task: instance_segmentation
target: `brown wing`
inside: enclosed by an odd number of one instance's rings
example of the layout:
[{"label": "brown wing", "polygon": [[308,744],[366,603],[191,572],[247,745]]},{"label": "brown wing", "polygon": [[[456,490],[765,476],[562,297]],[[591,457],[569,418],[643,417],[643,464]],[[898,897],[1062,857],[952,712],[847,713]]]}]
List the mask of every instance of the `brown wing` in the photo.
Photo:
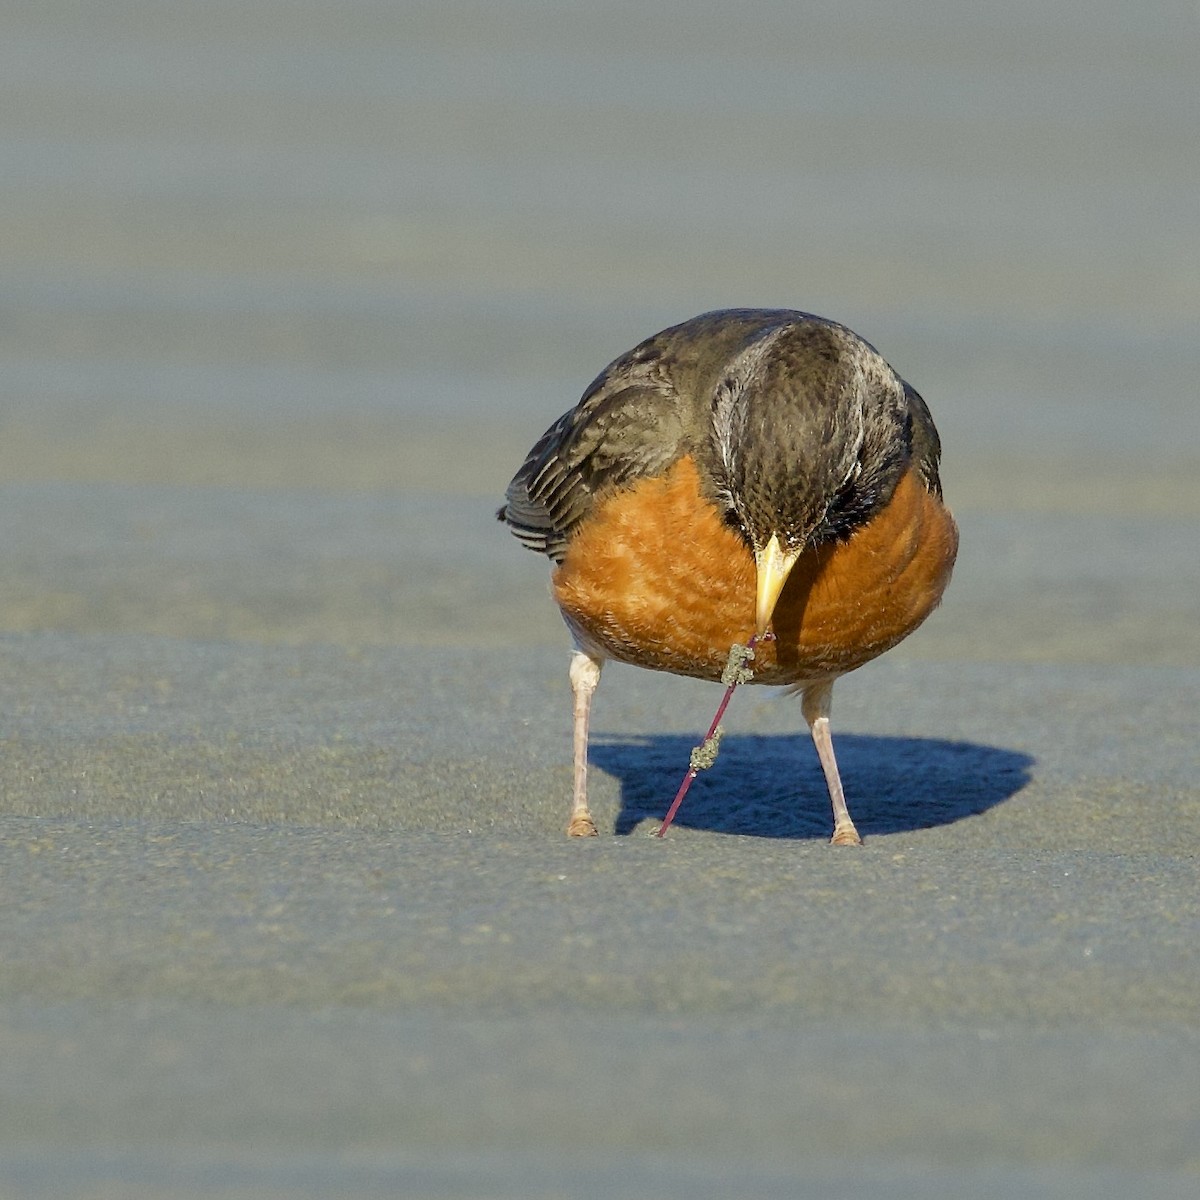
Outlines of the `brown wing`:
[{"label": "brown wing", "polygon": [[599,494],[664,470],[684,452],[683,424],[678,399],[655,355],[642,346],[610,366],[590,387],[577,406],[562,416],[536,443],[507,489],[506,502],[497,514],[525,546],[560,562],[572,532],[586,515]]}]

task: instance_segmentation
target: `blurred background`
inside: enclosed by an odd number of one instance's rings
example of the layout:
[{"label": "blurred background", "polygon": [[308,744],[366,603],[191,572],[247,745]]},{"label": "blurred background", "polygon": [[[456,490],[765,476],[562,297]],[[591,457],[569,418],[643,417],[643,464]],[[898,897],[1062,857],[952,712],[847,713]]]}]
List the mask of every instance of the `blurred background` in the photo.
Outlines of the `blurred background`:
[{"label": "blurred background", "polygon": [[[799,2],[795,0],[3,0],[0,20],[0,1180],[4,1196],[558,1196],[1194,1197],[1196,1190],[1196,686],[1200,664],[1200,9],[1194,0]],[[963,530],[960,560],[943,608],[903,646],[838,686],[836,736],[868,850],[825,853],[826,798],[792,705],[767,689],[739,698],[724,779],[698,784],[669,840],[561,837],[571,773],[565,632],[547,595],[547,570],[493,519],[505,485],[533,442],[610,360],[661,327],[733,305],[796,307],[842,321],[868,338],[927,399],[943,435],[945,492]],[[712,686],[615,668],[597,700],[591,796],[605,828],[664,803],[716,701]],[[727,795],[758,824],[722,825]]]},{"label": "blurred background", "polygon": [[6,0],[0,22],[0,532],[5,548],[0,627],[344,642],[561,638],[539,567],[489,521],[502,489],[530,444],[609,360],[655,330],[715,306],[791,306],[838,319],[865,335],[928,399],[944,435],[946,494],[964,524],[959,576],[938,622],[901,653],[1034,660],[1200,662],[1195,525],[1200,509],[1200,185],[1197,5],[1190,0],[962,5],[948,0],[696,3],[419,0]]}]

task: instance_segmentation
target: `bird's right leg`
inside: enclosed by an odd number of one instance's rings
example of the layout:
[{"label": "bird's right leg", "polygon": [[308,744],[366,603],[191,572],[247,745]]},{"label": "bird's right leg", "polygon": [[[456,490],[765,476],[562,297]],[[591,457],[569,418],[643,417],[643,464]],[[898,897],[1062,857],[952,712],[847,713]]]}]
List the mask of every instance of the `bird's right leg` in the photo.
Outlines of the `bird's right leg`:
[{"label": "bird's right leg", "polygon": [[572,808],[567,830],[568,836],[579,837],[597,836],[598,831],[589,811],[586,793],[589,717],[592,697],[600,678],[603,660],[577,649],[571,659],[569,674],[573,695],[573,738],[574,782]]}]

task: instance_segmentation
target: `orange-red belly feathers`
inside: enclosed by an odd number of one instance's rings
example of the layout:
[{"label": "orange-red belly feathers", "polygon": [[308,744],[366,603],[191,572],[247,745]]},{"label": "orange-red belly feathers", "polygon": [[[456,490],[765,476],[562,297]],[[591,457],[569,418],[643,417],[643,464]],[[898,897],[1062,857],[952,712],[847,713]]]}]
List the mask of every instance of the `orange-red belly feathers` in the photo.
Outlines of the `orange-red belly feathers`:
[{"label": "orange-red belly feathers", "polygon": [[[565,558],[552,574],[554,596],[581,643],[614,658],[644,667],[718,680],[732,644],[745,641],[754,629],[756,564],[749,549],[702,494],[695,461],[684,456],[662,477],[643,479],[602,499],[570,539]],[[759,645],[753,665],[755,683],[789,684],[836,676],[868,662],[909,635],[939,603],[953,567],[959,534],[950,513],[911,468],[900,478],[889,504],[844,541],[806,550],[793,569],[776,608],[773,623],[776,640]]]}]

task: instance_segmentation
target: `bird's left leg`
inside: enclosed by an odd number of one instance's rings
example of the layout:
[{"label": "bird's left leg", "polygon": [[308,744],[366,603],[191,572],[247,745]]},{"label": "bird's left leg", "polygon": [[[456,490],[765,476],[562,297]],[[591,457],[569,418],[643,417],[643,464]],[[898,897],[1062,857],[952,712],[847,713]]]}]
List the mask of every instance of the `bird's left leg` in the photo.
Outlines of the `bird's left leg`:
[{"label": "bird's left leg", "polygon": [[803,688],[801,700],[802,711],[808,725],[826,780],[832,804],[834,820],[834,829],[831,841],[833,845],[861,845],[862,841],[849,815],[833,747],[829,718],[833,683],[831,679],[808,685]]},{"label": "bird's left leg", "polygon": [[577,837],[597,836],[598,832],[589,810],[586,793],[588,734],[591,700],[599,681],[604,660],[577,649],[571,659],[569,674],[573,695],[573,738],[574,782],[572,807],[567,832],[568,836]]}]

